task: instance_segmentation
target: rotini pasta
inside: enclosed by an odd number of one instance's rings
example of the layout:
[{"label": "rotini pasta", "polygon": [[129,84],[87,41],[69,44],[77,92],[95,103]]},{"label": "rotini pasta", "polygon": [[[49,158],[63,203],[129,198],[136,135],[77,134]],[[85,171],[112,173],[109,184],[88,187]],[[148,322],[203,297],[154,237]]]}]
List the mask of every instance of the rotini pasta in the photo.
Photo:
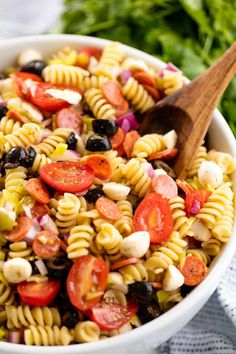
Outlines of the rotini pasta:
[{"label": "rotini pasta", "polygon": [[124,166],[123,170],[123,174],[127,184],[131,187],[133,193],[139,196],[140,197],[142,197],[149,191],[151,183],[151,180],[144,168],[142,167],[142,163],[137,159],[133,158]]},{"label": "rotini pasta", "polygon": [[122,200],[117,202],[117,205],[122,215],[122,217],[114,223],[114,227],[124,236],[128,236],[132,231],[132,225],[133,211],[132,206],[130,202],[126,200]]},{"label": "rotini pasta", "polygon": [[57,326],[49,327],[51,326],[38,326],[32,325],[27,329],[25,330],[24,335],[25,344],[28,345],[41,345],[45,346],[60,345],[66,345],[70,344],[73,340],[73,337],[68,328],[64,326],[60,328]]},{"label": "rotini pasta", "polygon": [[27,193],[26,192],[24,188],[25,180],[27,176],[27,169],[23,167],[17,167],[17,168],[9,170],[8,169],[6,173],[5,184],[5,189],[10,192],[13,193],[15,193],[20,196],[21,196]]},{"label": "rotini pasta", "polygon": [[38,149],[40,153],[44,154],[49,157],[52,155],[56,148],[59,143],[65,143],[68,137],[72,130],[69,128],[59,128],[55,130],[54,131],[54,132],[40,143],[38,146]]},{"label": "rotini pasta", "polygon": [[222,168],[223,172],[227,174],[231,174],[236,168],[236,161],[230,154],[221,152],[214,150],[210,150],[207,154],[207,159],[216,163]]},{"label": "rotini pasta", "polygon": [[64,47],[64,48],[53,55],[48,59],[48,63],[49,65],[54,64],[74,65],[76,64],[78,56],[76,50],[74,50],[69,47]]},{"label": "rotini pasta", "polygon": [[134,108],[142,113],[144,113],[155,105],[155,103],[153,99],[144,88],[143,86],[138,83],[135,79],[131,77],[122,88],[123,95],[128,99],[126,100],[131,101],[131,103]]},{"label": "rotini pasta", "polygon": [[60,327],[61,323],[60,313],[59,315],[58,309],[54,308],[44,307],[35,307],[31,308],[28,306],[22,306],[6,305],[7,323],[7,327],[10,329],[16,328],[20,328],[23,326],[27,328],[31,325],[50,326],[56,325]]},{"label": "rotini pasta", "polygon": [[69,86],[73,86],[77,88],[82,88],[83,84],[84,78],[89,76],[89,72],[81,68],[62,64],[51,64],[44,68],[43,73],[43,77],[45,81],[54,84],[61,84]]},{"label": "rotini pasta", "polygon": [[63,197],[59,200],[58,205],[58,210],[56,214],[56,224],[58,227],[60,233],[67,233],[75,226],[76,222],[76,217],[79,211],[80,207],[80,202],[78,198],[74,195],[70,193],[65,193]]},{"label": "rotini pasta", "polygon": [[196,176],[198,172],[200,166],[202,162],[206,160],[207,158],[207,150],[205,146],[201,146],[198,151],[196,156],[194,160],[191,168],[188,172],[188,176],[191,177]]},{"label": "rotini pasta", "polygon": [[4,135],[8,135],[11,134],[19,129],[22,125],[19,121],[15,121],[15,120],[6,116],[2,118],[0,122],[0,130]]},{"label": "rotini pasta", "polygon": [[122,275],[124,279],[125,284],[131,284],[135,282],[148,282],[148,273],[146,268],[144,264],[140,262],[140,263],[125,266],[119,269],[119,271]]},{"label": "rotini pasta", "polygon": [[131,156],[144,158],[149,156],[151,154],[160,151],[165,148],[165,144],[162,136],[157,134],[146,134],[138,139],[135,143],[133,147],[132,154],[133,155]]},{"label": "rotini pasta", "polygon": [[174,72],[167,69],[166,69],[162,71],[162,75],[161,78],[159,75],[157,78],[157,85],[158,89],[162,90],[165,94],[166,95],[170,95],[174,93],[178,90],[184,86],[185,82],[181,71]]},{"label": "rotini pasta", "polygon": [[89,246],[92,238],[94,234],[94,231],[92,227],[88,225],[84,224],[84,225],[75,226],[75,227],[71,229],[69,238],[68,239],[68,245],[67,250],[68,258],[73,259],[75,259],[81,256],[86,255],[89,253]]},{"label": "rotini pasta", "polygon": [[101,332],[100,329],[97,324],[91,321],[78,322],[74,329],[74,338],[75,342],[86,343],[92,342],[98,340]]},{"label": "rotini pasta", "polygon": [[113,107],[103,96],[100,89],[92,88],[85,92],[85,99],[87,103],[92,111],[95,117],[99,119],[115,119],[115,110]]},{"label": "rotini pasta", "polygon": [[215,223],[213,226],[212,231],[212,235],[220,241],[223,242],[228,242],[230,236],[232,232],[232,230],[234,219],[234,213],[233,202],[229,201],[224,210],[222,214],[222,215],[217,218]]},{"label": "rotini pasta", "polygon": [[174,230],[179,232],[182,238],[186,237],[187,235],[192,237],[193,233],[191,231],[191,226],[193,223],[195,219],[192,217],[188,218],[186,215],[185,210],[185,203],[184,199],[179,196],[172,198],[169,201],[172,215],[174,224],[173,227]]}]

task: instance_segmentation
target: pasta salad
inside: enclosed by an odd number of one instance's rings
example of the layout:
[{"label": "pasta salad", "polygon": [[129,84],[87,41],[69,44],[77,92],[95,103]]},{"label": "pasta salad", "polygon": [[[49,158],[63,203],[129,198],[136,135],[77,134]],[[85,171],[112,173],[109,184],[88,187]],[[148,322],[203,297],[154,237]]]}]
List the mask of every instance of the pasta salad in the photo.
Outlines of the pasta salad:
[{"label": "pasta salad", "polygon": [[208,149],[203,143],[185,180],[179,180],[172,167],[178,151],[177,136],[174,129],[163,135],[156,132],[140,136],[139,127],[143,117],[159,100],[175,92],[186,84],[184,74],[171,64],[158,71],[140,60],[127,56],[118,42],[111,42],[102,50],[98,48],[64,48],[45,59],[38,51],[27,49],[20,53],[13,68],[7,68],[0,78],[0,340],[29,345],[65,345],[97,341],[129,331],[156,318],[174,306],[205,278],[210,264],[230,237],[234,218],[233,194],[230,176],[236,167],[236,162],[230,154]]}]

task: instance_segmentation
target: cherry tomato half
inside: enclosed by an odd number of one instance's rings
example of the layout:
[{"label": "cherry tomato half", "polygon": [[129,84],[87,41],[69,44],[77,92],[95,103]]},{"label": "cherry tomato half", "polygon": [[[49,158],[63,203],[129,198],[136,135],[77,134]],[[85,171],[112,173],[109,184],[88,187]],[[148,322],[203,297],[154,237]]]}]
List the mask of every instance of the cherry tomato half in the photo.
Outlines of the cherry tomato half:
[{"label": "cherry tomato half", "polygon": [[[195,190],[187,194],[185,201],[185,210],[188,217],[196,215],[200,209],[207,200],[211,194],[212,193],[204,190]],[[197,205],[195,204],[199,204],[199,208]]]},{"label": "cherry tomato half", "polygon": [[81,133],[83,124],[82,118],[80,114],[75,110],[71,108],[64,108],[56,113],[55,118],[55,124],[57,128],[71,128],[74,130],[79,134]]},{"label": "cherry tomato half", "polygon": [[169,237],[173,229],[173,220],[169,203],[167,198],[157,193],[149,193],[141,202],[138,206],[135,212],[133,220],[133,231],[148,231],[150,234],[150,240],[152,244],[158,244],[167,240]]},{"label": "cherry tomato half", "polygon": [[39,180],[36,178],[32,178],[28,180],[25,185],[25,188],[30,195],[36,200],[42,204],[48,204],[50,201],[50,195],[47,189],[43,183]]},{"label": "cherry tomato half", "polygon": [[132,306],[124,306],[117,304],[102,302],[92,308],[88,313],[90,319],[96,323],[102,329],[110,331],[119,328],[123,325],[130,320],[130,318],[138,311],[138,307],[135,303],[135,306],[131,305]]},{"label": "cherry tomato half", "polygon": [[69,298],[71,302],[74,306],[80,310],[85,311],[90,309],[99,302],[104,292],[106,286],[108,274],[108,266],[105,261],[101,258],[97,258],[91,255],[88,255],[77,258],[69,272],[67,279],[67,290]]},{"label": "cherry tomato half", "polygon": [[89,188],[93,182],[95,175],[93,169],[89,166],[85,165],[78,162],[59,162],[46,164],[40,169],[40,176],[43,181],[52,187],[59,191],[66,192],[77,193],[85,190]]},{"label": "cherry tomato half", "polygon": [[59,250],[61,245],[60,240],[57,236],[57,235],[50,231],[40,231],[36,236],[33,241],[33,242],[32,246],[33,250],[37,256],[43,259],[48,259],[53,257],[57,254]]},{"label": "cherry tomato half", "polygon": [[17,287],[17,291],[19,295],[22,302],[27,305],[32,306],[36,306],[42,307],[51,304],[57,295],[59,291],[60,287],[60,281],[56,280],[49,279],[49,280],[40,283],[32,282],[23,282],[18,284]]},{"label": "cherry tomato half", "polygon": [[16,224],[17,223],[11,231],[4,232],[4,237],[9,241],[14,242],[23,240],[26,234],[29,230],[31,226],[32,223],[30,219],[26,216],[22,216],[16,220]]},{"label": "cherry tomato half", "polygon": [[33,82],[42,82],[41,78],[39,76],[32,73],[24,72],[14,72],[16,73],[12,73],[10,76],[13,80],[13,84],[15,88],[17,95],[24,98],[28,99],[30,96],[30,87],[31,85],[26,84],[26,80],[31,80],[33,86]]}]

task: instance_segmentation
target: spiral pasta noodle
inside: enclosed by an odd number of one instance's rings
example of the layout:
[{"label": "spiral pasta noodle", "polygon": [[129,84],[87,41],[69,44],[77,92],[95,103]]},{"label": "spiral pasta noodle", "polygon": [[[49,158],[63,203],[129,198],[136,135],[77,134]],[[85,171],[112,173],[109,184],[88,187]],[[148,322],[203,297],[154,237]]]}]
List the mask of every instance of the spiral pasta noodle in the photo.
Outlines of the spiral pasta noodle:
[{"label": "spiral pasta noodle", "polygon": [[89,76],[85,76],[82,81],[80,88],[82,91],[86,91],[92,88],[101,89],[102,85],[107,81],[110,79],[109,78],[105,76],[100,76],[93,75]]},{"label": "spiral pasta noodle", "polygon": [[71,229],[69,238],[68,239],[68,245],[67,250],[68,258],[73,259],[75,259],[81,256],[86,255],[89,253],[89,248],[91,240],[92,236],[93,238],[94,231],[92,227],[86,224],[82,225],[76,226]]},{"label": "spiral pasta noodle", "polygon": [[122,215],[122,217],[114,223],[114,227],[124,236],[128,236],[132,231],[132,227],[133,211],[132,206],[130,202],[126,200],[122,200],[117,202],[117,205]]},{"label": "spiral pasta noodle", "polygon": [[41,345],[45,346],[60,345],[67,345],[71,343],[73,341],[73,337],[68,328],[64,326],[60,328],[56,326],[51,327],[49,326],[32,325],[24,331],[24,340],[26,345]]},{"label": "spiral pasta noodle", "polygon": [[121,182],[123,175],[123,169],[125,165],[125,161],[122,157],[118,156],[118,152],[114,150],[111,150],[104,153],[104,154],[108,159],[111,165],[112,169],[113,172],[111,177],[111,181],[116,182]]},{"label": "spiral pasta noodle", "polygon": [[84,77],[89,76],[89,72],[79,67],[65,65],[63,64],[53,64],[46,66],[43,70],[42,74],[45,81],[49,83],[63,85],[72,86],[78,88],[79,88],[83,87],[83,83]]},{"label": "spiral pasta noodle", "polygon": [[48,158],[49,157],[52,155],[56,148],[59,143],[65,143],[68,137],[72,130],[73,129],[67,128],[57,128],[59,129],[55,129],[54,132],[41,142],[37,147],[39,151],[41,154],[45,154]]},{"label": "spiral pasta noodle", "polygon": [[219,254],[221,250],[222,244],[219,240],[212,238],[207,241],[201,243],[201,247],[211,256],[215,256]]},{"label": "spiral pasta noodle", "polygon": [[206,160],[207,158],[207,150],[205,146],[201,146],[198,151],[196,156],[194,160],[190,170],[188,172],[188,176],[191,177],[196,176],[198,173],[199,168],[202,162]]},{"label": "spiral pasta noodle", "polygon": [[[4,276],[2,272],[0,272],[0,306],[3,305],[10,305],[15,302],[14,301],[15,299],[14,294],[8,282]],[[2,317],[6,315],[4,314],[6,313],[2,314]]]},{"label": "spiral pasta noodle", "polygon": [[186,251],[187,242],[181,238],[179,233],[175,231],[170,235],[170,240],[165,242],[162,246],[159,246],[157,251],[152,254],[151,257],[148,258],[146,262],[146,268],[155,273],[156,274],[162,273],[163,272],[167,269],[169,265],[174,264],[179,264],[182,256],[183,257],[185,255]]},{"label": "spiral pasta noodle", "polygon": [[22,306],[6,305],[7,323],[7,329],[20,328],[23,326],[27,328],[31,325],[50,326],[56,325],[60,327],[61,321],[60,315],[58,309],[54,307],[48,308],[50,307],[35,307],[31,308],[27,305]]},{"label": "spiral pasta noodle", "polygon": [[9,248],[8,257],[11,258],[23,258],[27,260],[33,260],[34,258],[34,256],[32,256],[32,248],[24,241],[18,241],[20,242],[15,242],[11,244],[10,244]]},{"label": "spiral pasta noodle", "polygon": [[131,284],[135,282],[140,282],[140,281],[144,282],[148,282],[149,278],[148,279],[148,274],[147,270],[145,266],[142,262],[139,262],[139,263],[131,265],[128,265],[119,269],[119,271],[122,275],[124,279],[125,284]]},{"label": "spiral pasta noodle", "polygon": [[71,228],[75,226],[76,222],[76,217],[79,211],[80,207],[80,202],[78,198],[73,194],[69,193],[65,193],[63,197],[58,202],[58,207],[56,215],[56,224],[60,233],[66,233],[70,232]]},{"label": "spiral pasta noodle", "polygon": [[48,59],[48,65],[55,64],[74,65],[76,64],[78,55],[77,54],[76,50],[74,50],[69,47],[64,47],[64,48],[53,55]]},{"label": "spiral pasta noodle", "polygon": [[133,193],[139,196],[139,197],[143,197],[149,190],[151,185],[151,180],[144,168],[142,168],[142,163],[137,159],[132,157],[124,167],[123,170],[123,175],[125,179],[127,184],[131,187]]},{"label": "spiral pasta noodle", "polygon": [[165,95],[170,95],[174,93],[178,90],[183,87],[185,83],[183,77],[181,70],[176,72],[168,70],[163,70],[163,76],[157,78],[157,87],[165,93]]},{"label": "spiral pasta noodle", "polygon": [[81,321],[83,322],[78,322],[74,329],[74,338],[75,342],[86,343],[96,341],[99,339],[101,331],[97,324],[91,321]]},{"label": "spiral pasta noodle", "polygon": [[214,150],[210,150],[207,154],[207,159],[216,163],[222,168],[223,172],[223,173],[230,174],[235,171],[236,167],[236,159],[234,159],[231,155],[227,153],[221,152]]},{"label": "spiral pasta noodle", "polygon": [[205,223],[209,229],[212,229],[215,223],[217,218],[221,216],[225,208],[232,198],[232,190],[230,189],[230,185],[227,183],[219,187],[215,190],[212,193],[209,197],[207,201],[200,210],[196,217]]},{"label": "spiral pasta noodle", "polygon": [[19,167],[14,168],[16,169],[7,170],[6,174],[5,183],[5,189],[10,192],[18,194],[20,196],[24,195],[25,193],[24,185],[26,182],[25,180],[27,176],[27,169],[23,167],[19,166]]},{"label": "spiral pasta noodle", "polygon": [[1,148],[2,151],[7,152],[13,147],[16,146],[20,146],[25,147],[30,145],[39,143],[41,139],[41,129],[38,124],[32,123],[27,123],[22,126],[22,127],[10,134],[4,136],[1,140],[2,140],[0,144],[2,145]]},{"label": "spiral pasta noodle", "polygon": [[86,91],[84,96],[86,101],[93,113],[96,118],[101,119],[115,119],[115,114],[116,112],[112,105],[104,98],[102,94],[100,89],[92,88]]},{"label": "spiral pasta noodle", "polygon": [[150,154],[161,151],[165,148],[165,144],[162,136],[158,134],[146,134],[138,139],[135,143],[133,147],[132,154],[133,155],[131,156],[144,158],[149,156]]},{"label": "spiral pasta noodle", "polygon": [[103,223],[105,224],[101,225],[101,229],[99,232],[96,237],[96,241],[97,245],[102,247],[107,253],[109,255],[117,254],[119,252],[121,244],[122,237],[117,229],[112,225],[108,223]]},{"label": "spiral pasta noodle", "polygon": [[185,203],[184,199],[179,196],[175,196],[177,197],[174,197],[169,200],[173,221],[174,222],[173,229],[176,231],[178,231],[182,238],[186,237],[187,235],[192,237],[191,226],[195,220],[193,217],[188,218],[186,215],[185,210]]},{"label": "spiral pasta noodle", "polygon": [[6,116],[5,116],[1,119],[0,124],[0,130],[4,135],[8,135],[11,134],[19,129],[22,125],[19,121],[15,121],[15,120]]},{"label": "spiral pasta noodle", "polygon": [[31,169],[33,173],[35,173],[39,171],[44,165],[52,162],[52,160],[44,154],[41,154],[37,153],[32,166]]},{"label": "spiral pasta noodle", "polygon": [[106,46],[103,51],[102,55],[98,64],[95,68],[92,69],[93,73],[99,76],[101,75],[106,76],[112,79],[116,76],[116,69],[123,59],[124,55],[124,53],[121,49],[121,47],[120,43],[115,42]]},{"label": "spiral pasta noodle", "polygon": [[132,77],[128,79],[128,80],[122,89],[123,94],[131,103],[134,108],[142,113],[144,113],[155,105],[155,101],[153,99],[140,83]]},{"label": "spiral pasta noodle", "polygon": [[226,206],[221,216],[218,217],[211,231],[213,236],[220,241],[224,243],[228,241],[231,235],[234,219],[234,212],[233,203],[231,200]]}]

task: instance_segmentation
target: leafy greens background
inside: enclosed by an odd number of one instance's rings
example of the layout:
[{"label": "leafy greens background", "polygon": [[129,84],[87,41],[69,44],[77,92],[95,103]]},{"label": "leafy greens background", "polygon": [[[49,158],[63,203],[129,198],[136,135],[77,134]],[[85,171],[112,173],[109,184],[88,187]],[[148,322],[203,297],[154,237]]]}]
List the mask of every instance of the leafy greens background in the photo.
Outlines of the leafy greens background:
[{"label": "leafy greens background", "polygon": [[[184,71],[185,75],[191,79],[203,71],[225,51],[236,38],[236,0],[64,0],[65,9],[62,18],[62,32],[96,36],[119,41],[127,44],[159,57],[167,62],[171,61]],[[236,136],[236,77],[227,90],[220,104],[220,108]]]}]

